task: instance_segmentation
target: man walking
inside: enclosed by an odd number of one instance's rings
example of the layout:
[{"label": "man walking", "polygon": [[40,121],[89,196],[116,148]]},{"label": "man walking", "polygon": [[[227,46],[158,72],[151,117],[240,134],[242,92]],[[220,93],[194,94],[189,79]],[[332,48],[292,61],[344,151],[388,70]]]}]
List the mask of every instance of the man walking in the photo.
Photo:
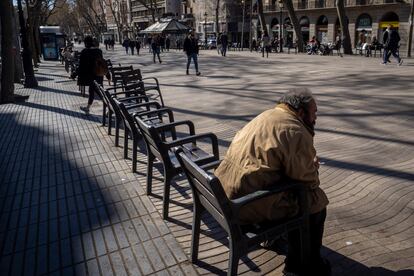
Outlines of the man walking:
[{"label": "man walking", "polygon": [[403,61],[399,56],[398,49],[399,45],[400,37],[397,31],[392,29],[392,25],[388,25],[386,31],[384,32],[383,39],[384,51],[383,56],[383,60],[382,64],[386,65],[389,61],[389,59],[391,55],[392,54],[397,61],[399,66],[402,65]]},{"label": "man walking", "polygon": [[87,105],[79,108],[87,114],[89,114],[90,108],[94,100],[95,92],[95,87],[92,81],[96,81],[102,85],[103,81],[103,76],[99,76],[97,70],[102,68],[97,68],[98,62],[96,61],[104,62],[102,51],[98,48],[94,47],[93,38],[90,36],[86,36],[84,40],[85,48],[81,52],[79,60],[79,66],[78,85],[83,86],[89,86],[89,96]]},{"label": "man walking", "polygon": [[220,37],[221,48],[221,52],[222,56],[226,56],[226,54],[228,46],[228,35],[227,37],[226,33],[223,33]]},{"label": "man walking", "polygon": [[159,63],[162,63],[160,56],[160,38],[157,34],[152,40],[151,47],[153,55],[153,62],[156,63],[156,56],[158,57]]},{"label": "man walking", "polygon": [[187,56],[187,61],[186,74],[189,75],[189,69],[191,61],[191,59],[193,59],[196,71],[196,75],[198,76],[201,74],[198,69],[198,62],[197,57],[199,53],[198,40],[195,38],[194,31],[191,31],[187,37],[184,42],[183,49]]},{"label": "man walking", "polygon": [[[302,183],[306,189],[309,201],[309,236],[310,252],[309,267],[303,267],[301,263],[301,237],[299,229],[288,233],[288,253],[285,262],[284,275],[308,275],[329,276],[331,272],[329,262],[321,257],[321,248],[328,201],[326,194],[320,187],[319,172],[319,163],[313,141],[317,107],[316,102],[309,90],[305,88],[292,90],[282,96],[275,108],[265,111],[252,120],[241,130],[235,136],[223,160],[214,173],[219,179],[225,192],[229,199],[236,199],[260,190],[276,187],[287,179]],[[247,224],[258,223],[266,223],[296,216],[299,210],[296,195],[291,192],[283,192],[269,196],[243,207],[240,211],[239,220]]]}]

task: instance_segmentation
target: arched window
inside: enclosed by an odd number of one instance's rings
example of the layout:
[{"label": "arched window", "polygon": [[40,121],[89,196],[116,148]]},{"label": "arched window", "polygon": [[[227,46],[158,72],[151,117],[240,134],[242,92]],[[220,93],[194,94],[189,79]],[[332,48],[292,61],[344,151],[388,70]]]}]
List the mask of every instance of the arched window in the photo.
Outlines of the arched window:
[{"label": "arched window", "polygon": [[370,44],[372,40],[372,19],[370,15],[365,13],[359,16],[356,21],[355,38],[355,46],[362,47],[363,43],[368,43]]},{"label": "arched window", "polygon": [[316,26],[316,36],[318,40],[322,43],[328,43],[327,32],[328,34],[328,18],[325,16],[323,15],[318,18]]},{"label": "arched window", "polygon": [[308,17],[304,16],[300,18],[299,23],[301,31],[303,38],[304,42],[309,41],[309,30],[310,22]]}]

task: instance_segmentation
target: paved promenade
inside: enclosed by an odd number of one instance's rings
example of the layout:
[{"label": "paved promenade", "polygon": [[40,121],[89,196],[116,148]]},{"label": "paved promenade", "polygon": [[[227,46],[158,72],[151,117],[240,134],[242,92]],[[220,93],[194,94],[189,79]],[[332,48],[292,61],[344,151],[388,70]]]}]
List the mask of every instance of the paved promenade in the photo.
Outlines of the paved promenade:
[{"label": "paved promenade", "polygon": [[[268,60],[249,52],[229,52],[225,59],[214,51],[202,52],[199,58],[202,76],[185,75],[185,58],[181,52],[163,53],[163,64],[155,64],[145,48],[142,56],[126,56],[121,48],[104,53],[114,63],[131,64],[142,70],[145,77],[154,76],[160,78],[165,104],[174,109],[177,119],[189,119],[194,121],[198,133],[212,131],[218,135],[222,157],[235,133],[252,118],[264,110],[272,107],[283,92],[292,87],[310,87],[319,103],[315,140],[317,150],[322,162],[320,172],[321,182],[330,200],[322,253],[332,262],[334,275],[414,275],[414,60],[405,60],[404,66],[398,67],[395,62],[383,67],[379,59],[360,57],[329,57],[286,54],[273,54]],[[123,149],[114,147],[114,137],[106,135],[106,129],[100,126],[101,102],[96,100],[88,117],[78,109],[88,100],[80,96],[75,82],[68,79],[62,65],[56,62],[43,62],[36,74],[40,87],[36,89],[17,88],[16,93],[29,96],[27,103],[0,105],[0,275],[151,275],[173,275],[222,274],[228,259],[227,240],[223,232],[210,217],[204,217],[200,248],[200,262],[195,265],[188,261],[191,233],[191,192],[184,178],[178,178],[172,190],[171,221],[163,221],[161,215],[162,175],[156,171],[153,192],[157,196],[147,197],[145,191],[146,156],[141,150],[137,174],[131,174],[131,160],[123,160]],[[260,248],[240,261],[239,274],[281,275],[284,257]]]}]

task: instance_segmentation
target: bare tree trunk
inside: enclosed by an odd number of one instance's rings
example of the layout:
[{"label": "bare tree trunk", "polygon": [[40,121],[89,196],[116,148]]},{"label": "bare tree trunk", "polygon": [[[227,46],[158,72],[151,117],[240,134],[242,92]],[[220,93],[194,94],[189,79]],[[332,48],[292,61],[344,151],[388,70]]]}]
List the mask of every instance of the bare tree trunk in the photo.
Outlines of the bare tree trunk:
[{"label": "bare tree trunk", "polygon": [[284,0],[284,4],[287,10],[288,10],[289,16],[290,18],[296,34],[297,40],[297,44],[298,52],[303,52],[304,49],[303,44],[303,38],[302,33],[300,27],[299,21],[294,10],[294,8],[292,0]]},{"label": "bare tree trunk", "polygon": [[18,31],[16,22],[17,22],[16,14],[14,10],[12,12],[12,21],[13,35],[12,39],[16,53],[14,61],[14,82],[17,83],[21,83],[23,78],[24,79],[22,58],[20,54],[21,50],[20,45],[18,38]]},{"label": "bare tree trunk", "polygon": [[258,14],[261,26],[262,32],[264,35],[268,36],[268,32],[265,20],[265,18],[263,10],[263,0],[257,0]]},{"label": "bare tree trunk", "polygon": [[26,23],[27,29],[28,45],[30,50],[32,54],[33,63],[34,67],[38,67],[38,63],[39,59],[35,48],[34,31],[34,27],[36,15],[35,16],[33,9],[35,8],[28,7],[27,13],[28,15]]},{"label": "bare tree trunk", "polygon": [[14,59],[15,53],[13,49],[13,35],[12,0],[2,0],[0,3],[1,37],[2,35],[1,44],[1,56],[2,60],[1,81],[0,103],[13,102],[14,86]]},{"label": "bare tree trunk", "polygon": [[344,3],[344,0],[336,0],[336,4],[338,16],[340,22],[341,28],[342,38],[342,42],[344,50],[344,54],[348,54],[352,55],[352,48],[349,30],[348,27],[348,22],[346,22],[346,15]]},{"label": "bare tree trunk", "polygon": [[219,26],[219,14],[220,0],[216,0],[215,18],[216,24],[216,42],[218,45],[219,41],[218,40],[220,31]]},{"label": "bare tree trunk", "polygon": [[414,21],[413,23],[414,17],[414,0],[412,0],[411,7],[410,18],[409,22],[410,22],[409,30],[408,41],[407,53],[407,57],[411,57],[412,44],[413,36],[413,27]]}]

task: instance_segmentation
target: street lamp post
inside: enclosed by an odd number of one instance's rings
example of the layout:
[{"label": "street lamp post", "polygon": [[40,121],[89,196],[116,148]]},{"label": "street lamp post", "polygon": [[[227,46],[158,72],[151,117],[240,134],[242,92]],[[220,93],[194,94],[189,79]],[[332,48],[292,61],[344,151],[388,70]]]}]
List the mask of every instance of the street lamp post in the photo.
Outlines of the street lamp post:
[{"label": "street lamp post", "polygon": [[[18,7],[19,19],[21,38],[21,42],[23,50],[22,51],[22,56],[25,79],[24,82],[24,86],[30,88],[34,88],[38,86],[38,83],[35,77],[33,68],[32,59],[32,54],[28,46],[27,32],[26,27],[26,23],[24,18],[22,5],[21,0],[17,0]],[[37,2],[32,0],[32,1],[27,2],[34,6]]]},{"label": "street lamp post", "polygon": [[205,47],[207,50],[207,29],[206,31],[207,27],[207,15],[208,15],[206,11],[204,14],[205,19],[204,24],[204,29],[205,43]]},{"label": "street lamp post", "polygon": [[245,16],[245,0],[242,0],[243,7],[242,16],[242,25],[241,42],[241,49],[243,52],[244,44],[244,32]]},{"label": "street lamp post", "polygon": [[283,36],[283,29],[282,14],[283,6],[284,8],[283,0],[279,0],[279,4],[280,14],[279,31],[279,46],[281,54],[283,51],[283,42],[282,44]]},{"label": "street lamp post", "polygon": [[253,0],[251,0],[250,15],[249,32],[249,43],[250,51],[254,50],[252,48],[252,22],[253,6]]}]

